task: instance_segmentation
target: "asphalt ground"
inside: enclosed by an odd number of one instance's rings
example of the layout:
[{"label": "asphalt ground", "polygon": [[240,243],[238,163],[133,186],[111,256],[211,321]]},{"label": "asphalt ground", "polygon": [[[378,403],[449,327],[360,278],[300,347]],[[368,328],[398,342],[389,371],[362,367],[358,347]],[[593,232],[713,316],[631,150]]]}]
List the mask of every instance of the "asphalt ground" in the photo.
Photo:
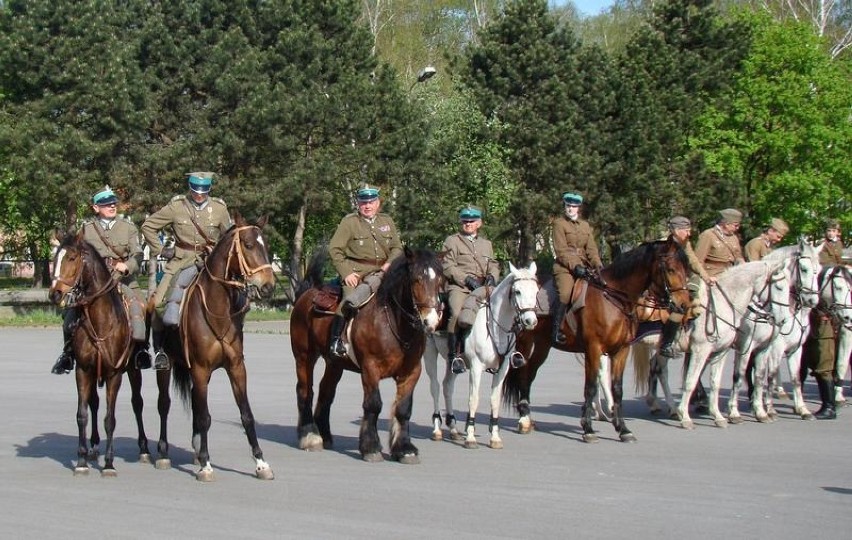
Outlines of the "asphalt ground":
[{"label": "asphalt ground", "polygon": [[[210,393],[211,415],[210,450],[217,480],[208,484],[195,481],[190,440],[190,417],[175,396],[169,427],[173,468],[164,472],[138,462],[128,383],[121,388],[116,431],[116,478],[102,478],[96,468],[87,476],[72,475],[76,452],[76,392],[72,375],[56,376],[48,372],[60,349],[60,329],[0,328],[0,405],[4,414],[0,431],[0,530],[5,538],[567,538],[845,538],[851,530],[852,468],[849,461],[852,408],[842,410],[839,420],[805,422],[792,415],[790,400],[779,401],[780,420],[772,424],[758,424],[748,415],[745,424],[719,429],[709,417],[696,416],[696,431],[684,431],[676,422],[651,416],[643,402],[627,390],[625,406],[628,423],[640,442],[620,444],[611,425],[597,422],[601,442],[583,444],[578,420],[582,391],[582,370],[571,354],[552,352],[533,389],[533,414],[538,430],[529,435],[517,434],[515,413],[507,412],[501,422],[504,450],[487,449],[487,410],[479,410],[477,432],[481,449],[467,451],[459,443],[430,441],[432,407],[425,372],[416,388],[412,436],[423,461],[418,465],[362,462],[357,450],[362,395],[358,375],[345,373],[331,414],[336,448],[311,454],[297,449],[294,362],[282,323],[252,325],[246,341],[249,394],[265,456],[277,475],[274,481],[258,480],[225,372],[214,372]],[[143,391],[146,399],[145,423],[153,452],[158,431],[155,380],[146,371]],[[383,443],[387,447],[387,413],[394,389],[391,381],[382,382],[385,406],[379,428]],[[456,407],[467,407],[466,377],[456,385]],[[813,411],[816,389],[811,383],[805,393]],[[626,387],[632,389],[632,371],[628,368]]]}]

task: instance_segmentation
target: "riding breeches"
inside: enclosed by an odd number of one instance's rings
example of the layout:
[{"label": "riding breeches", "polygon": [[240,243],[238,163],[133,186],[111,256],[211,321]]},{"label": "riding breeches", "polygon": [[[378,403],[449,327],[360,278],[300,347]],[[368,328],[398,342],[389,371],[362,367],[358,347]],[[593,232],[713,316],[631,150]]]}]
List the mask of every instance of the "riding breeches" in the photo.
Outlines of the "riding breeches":
[{"label": "riding breeches", "polygon": [[810,369],[816,374],[831,377],[835,368],[836,350],[834,329],[831,320],[820,317],[817,323],[812,320],[812,324],[816,324],[816,327],[811,329],[810,334],[803,345],[803,359],[809,369]]}]

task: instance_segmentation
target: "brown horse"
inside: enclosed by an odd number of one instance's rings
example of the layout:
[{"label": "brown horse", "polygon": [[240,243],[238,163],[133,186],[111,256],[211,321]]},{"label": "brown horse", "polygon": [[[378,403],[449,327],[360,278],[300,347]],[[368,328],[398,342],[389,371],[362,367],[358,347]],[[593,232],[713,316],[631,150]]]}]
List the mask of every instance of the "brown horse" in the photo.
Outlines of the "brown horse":
[{"label": "brown horse", "polygon": [[[398,388],[391,410],[390,457],[405,464],[419,463],[418,450],[409,439],[409,423],[412,412],[413,390],[421,372],[421,359],[425,346],[425,332],[434,332],[440,319],[441,307],[439,296],[444,280],[439,258],[431,251],[405,249],[405,254],[394,261],[386,273],[374,297],[360,309],[352,321],[348,335],[349,358],[341,359],[329,355],[328,348],[334,304],[317,307],[315,300],[321,292],[322,274],[327,257],[324,249],[313,258],[308,270],[307,281],[311,287],[299,296],[292,312],[290,329],[292,350],[296,361],[299,447],[308,450],[319,450],[332,447],[333,441],[329,421],[331,405],[344,370],[360,373],[364,394],[359,443],[359,449],[364,461],[375,462],[383,460],[376,422],[383,406],[378,386],[381,379],[393,377]],[[319,387],[316,410],[312,412],[314,367],[320,354],[326,359],[326,368]]]},{"label": "brown horse", "polygon": [[[223,367],[228,375],[244,429],[256,463],[256,477],[263,479],[274,479],[273,469],[265,462],[257,439],[255,423],[247,395],[247,380],[243,351],[243,321],[249,306],[249,297],[271,296],[275,286],[275,278],[261,230],[266,225],[266,216],[254,224],[247,223],[239,213],[235,213],[233,225],[217,242],[200,271],[186,290],[183,302],[180,323],[177,329],[165,328],[164,347],[172,362],[176,388],[185,404],[191,400],[193,425],[192,443],[200,469],[196,474],[197,480],[213,481],[213,473],[208,450],[208,433],[211,423],[207,400],[208,384],[213,371]],[[166,426],[170,403],[168,392],[170,370],[158,371],[158,385],[160,392],[159,409],[161,421],[158,468],[169,468]]]},{"label": "brown horse", "polygon": [[[533,331],[524,331],[519,335],[517,349],[529,360],[524,367],[511,371],[504,384],[504,403],[516,405],[522,418],[529,418],[529,398],[532,381],[553,345],[563,351],[585,353],[585,378],[581,425],[584,432],[583,441],[596,443],[597,437],[592,427],[592,403],[596,396],[601,354],[607,354],[612,360],[611,387],[614,402],[612,422],[622,442],[636,441],[635,437],[625,424],[622,411],[623,375],[630,343],[636,335],[637,321],[634,311],[641,294],[647,289],[669,309],[683,314],[691,303],[686,285],[688,261],[680,245],[670,240],[645,243],[621,256],[600,273],[606,286],[589,283],[584,305],[561,321],[561,329],[567,340],[562,344],[552,344],[550,318],[539,317],[539,324]],[[530,425],[520,424],[521,431],[529,431]]]},{"label": "brown horse", "polygon": [[[75,475],[89,473],[88,460],[97,460],[100,438],[97,426],[99,399],[96,387],[106,385],[107,409],[104,424],[107,440],[102,476],[115,476],[113,435],[116,423],[115,416],[116,398],[121,385],[123,372],[128,372],[133,394],[133,407],[139,430],[140,461],[147,461],[148,447],[141,420],[141,375],[133,362],[128,362],[132,345],[129,315],[123,297],[104,260],[93,247],[85,242],[82,232],[66,237],[58,249],[54,262],[54,273],[49,295],[52,302],[64,308],[76,310],[79,320],[72,333],[72,346],[76,361],[78,445],[78,459],[74,471]],[[87,408],[92,412],[92,435],[87,444],[86,435],[88,421]]]}]

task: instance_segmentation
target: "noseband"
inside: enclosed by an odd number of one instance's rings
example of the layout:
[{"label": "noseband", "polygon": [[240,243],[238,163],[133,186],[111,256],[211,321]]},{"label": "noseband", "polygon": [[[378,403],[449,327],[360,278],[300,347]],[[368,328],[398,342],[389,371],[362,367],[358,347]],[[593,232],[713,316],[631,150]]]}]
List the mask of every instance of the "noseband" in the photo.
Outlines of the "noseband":
[{"label": "noseband", "polygon": [[790,303],[785,303],[773,298],[772,284],[782,280],[785,276],[777,277],[774,275],[777,273],[784,274],[781,272],[775,272],[768,277],[762,289],[755,295],[760,299],[768,289],[766,301],[761,301],[760,305],[756,305],[755,302],[749,302],[748,310],[756,316],[755,321],[763,320],[773,324],[777,323],[775,317],[768,308],[773,304],[788,308],[790,307]]},{"label": "noseband", "polygon": [[672,313],[683,314],[686,312],[687,308],[676,305],[672,297],[674,292],[689,291],[686,286],[676,288],[672,288],[667,277],[669,266],[667,261],[675,256],[674,254],[665,254],[659,258],[659,272],[662,276],[662,295],[654,295],[659,297],[660,301],[657,303],[657,307],[667,310]]},{"label": "noseband", "polygon": [[840,321],[840,310],[852,309],[852,304],[837,301],[837,288],[833,281],[838,278],[844,279],[852,290],[852,280],[849,279],[849,276],[842,266],[835,266],[826,274],[826,278],[820,289],[820,296],[825,289],[830,286],[832,303],[824,310],[829,313],[835,320]]},{"label": "noseband", "polygon": [[791,291],[796,301],[798,307],[805,304],[804,299],[804,295],[819,295],[820,292],[807,286],[803,283],[803,278],[801,270],[801,261],[807,260],[811,260],[811,258],[799,253],[796,259],[794,274],[794,283],[791,288]]},{"label": "noseband", "polygon": [[[213,280],[228,286],[239,288],[247,288],[246,279],[263,270],[272,268],[271,263],[262,264],[256,267],[249,266],[245,256],[245,250],[240,236],[240,232],[251,229],[256,229],[260,237],[260,228],[255,225],[245,225],[233,229],[233,236],[229,250],[225,268],[225,276],[220,278],[212,273],[208,265],[209,257],[205,258],[205,268],[210,276]],[[234,257],[236,257],[239,265],[239,271],[238,275],[243,279],[236,280],[228,279],[228,270]]]}]

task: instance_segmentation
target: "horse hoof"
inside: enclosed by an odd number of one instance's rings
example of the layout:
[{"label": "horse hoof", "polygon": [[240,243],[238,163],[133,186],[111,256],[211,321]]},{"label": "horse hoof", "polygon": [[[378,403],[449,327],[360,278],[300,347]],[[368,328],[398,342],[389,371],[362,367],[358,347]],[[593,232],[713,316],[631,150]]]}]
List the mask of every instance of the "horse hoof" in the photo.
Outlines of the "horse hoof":
[{"label": "horse hoof", "polygon": [[464,435],[457,431],[453,431],[450,435],[451,435],[451,440],[454,441],[458,442],[464,440]]},{"label": "horse hoof", "polygon": [[89,474],[90,468],[86,466],[87,467],[85,467],[78,466],[74,468],[73,475],[76,476],[86,476]]},{"label": "horse hoof", "polygon": [[680,420],[680,417],[677,411],[670,411],[668,414],[668,419],[673,420]]},{"label": "horse hoof", "polygon": [[801,419],[807,421],[812,421],[816,420],[813,414],[809,412],[804,413],[800,414]]},{"label": "horse hoof", "polygon": [[492,440],[488,442],[491,449],[500,450],[504,448],[504,443],[500,440]]},{"label": "horse hoof", "polygon": [[432,433],[431,440],[436,441],[442,441],[443,439],[443,435],[441,431],[436,431]]},{"label": "horse hoof", "polygon": [[464,444],[464,448],[469,449],[478,449],[478,443],[474,440],[465,440]]},{"label": "horse hoof", "polygon": [[383,462],[384,458],[380,452],[374,452],[372,453],[363,454],[362,458],[364,462],[372,463],[376,463]]},{"label": "horse hoof", "polygon": [[772,423],[773,420],[767,415],[756,415],[756,420],[760,423]]},{"label": "horse hoof", "polygon": [[171,467],[171,462],[169,458],[158,458],[154,463],[155,469],[160,470],[169,470]]},{"label": "horse hoof", "polygon": [[722,418],[718,419],[715,419],[714,422],[715,426],[721,428],[726,428],[728,427],[728,423],[726,419]]},{"label": "horse hoof", "polygon": [[266,468],[258,469],[256,471],[256,477],[261,480],[274,480],[274,474],[270,466]]},{"label": "horse hoof", "polygon": [[599,439],[597,435],[592,433],[584,433],[583,436],[583,442],[590,443],[598,443]]},{"label": "horse hoof", "polygon": [[693,430],[696,428],[695,427],[694,423],[690,420],[685,420],[687,421],[681,421],[681,427],[684,429],[689,430]]},{"label": "horse hoof", "polygon": [[139,463],[144,464],[151,464],[151,455],[147,453],[143,454],[139,454]]},{"label": "horse hoof", "polygon": [[529,434],[533,431],[532,430],[531,426],[527,425],[519,424],[518,429],[518,433],[524,435]]},{"label": "horse hoof", "polygon": [[300,439],[299,444],[299,448],[303,450],[310,451],[320,451],[324,449],[323,443],[323,439],[319,435],[311,433],[305,436]]},{"label": "horse hoof", "polygon": [[114,478],[118,476],[117,471],[113,468],[108,468],[110,469],[105,469],[101,470],[101,477],[106,478]]},{"label": "horse hoof", "polygon": [[420,457],[416,454],[404,454],[398,457],[398,462],[402,464],[409,465],[413,465],[420,464]]},{"label": "horse hoof", "polygon": [[732,424],[736,425],[737,424],[742,424],[744,421],[742,417],[740,416],[729,416],[728,421]]},{"label": "horse hoof", "polygon": [[210,469],[202,469],[196,472],[196,479],[201,482],[211,482],[215,480],[213,471]]},{"label": "horse hoof", "polygon": [[633,443],[637,442],[637,438],[635,436],[632,432],[628,432],[620,434],[620,438],[621,442],[629,443]]}]

